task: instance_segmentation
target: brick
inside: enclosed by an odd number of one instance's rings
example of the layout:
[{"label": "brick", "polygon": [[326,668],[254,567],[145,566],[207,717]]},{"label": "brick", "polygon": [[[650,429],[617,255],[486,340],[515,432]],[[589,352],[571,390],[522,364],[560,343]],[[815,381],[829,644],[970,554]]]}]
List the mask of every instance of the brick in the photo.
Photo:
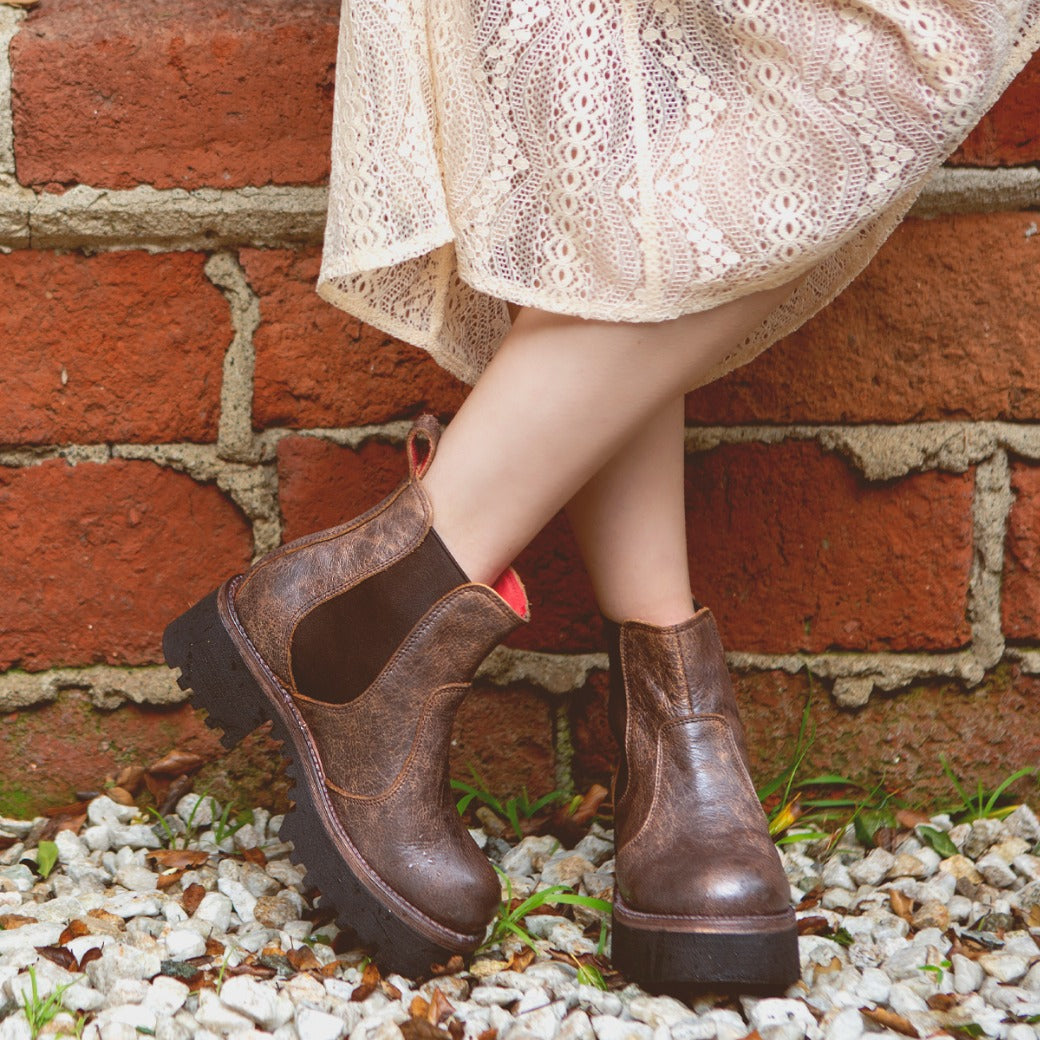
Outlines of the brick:
[{"label": "brick", "polygon": [[254,422],[258,429],[274,426],[295,428],[348,426],[383,422],[430,411],[444,417],[454,412],[465,396],[466,386],[438,366],[424,351],[383,334],[322,300],[314,291],[321,259],[315,251],[244,250],[240,256],[250,282],[260,298],[262,324],[254,336],[256,355],[254,402]]},{"label": "brick", "polygon": [[[279,497],[283,522],[284,542],[346,521],[372,507],[399,484],[407,472],[402,448],[371,440],[356,450],[311,437],[290,436],[281,440],[278,450]],[[520,555],[515,564],[529,595],[532,621],[508,638],[509,646],[552,652],[601,651],[600,622],[592,591],[566,518],[559,513]]]},{"label": "brick", "polygon": [[339,0],[244,0],[216,5],[208,0],[182,0],[158,13],[152,0],[126,0],[106,5],[87,0],[53,0],[32,11],[11,45],[16,176],[27,186],[57,186],[80,183],[121,189],[147,183],[160,188],[322,183],[327,177]]},{"label": "brick", "polygon": [[1011,466],[1011,484],[1015,499],[1009,518],[1005,555],[1002,594],[1003,629],[1008,638],[1034,644],[1040,642],[1040,465],[1017,462]]},{"label": "brick", "polygon": [[403,449],[377,441],[368,441],[356,450],[311,437],[291,436],[281,440],[278,447],[277,461],[280,506],[283,523],[283,541],[288,541],[347,521],[366,511],[387,495],[406,477],[407,469]]},{"label": "brick", "polygon": [[1040,120],[1036,117],[1040,109],[1040,52],[1032,59],[951,158],[951,164],[970,166],[1005,166],[1020,165],[1040,161]]},{"label": "brick", "polygon": [[834,650],[915,651],[956,649],[969,643],[971,632],[966,616],[966,597],[972,558],[972,472],[958,474],[930,471],[886,482],[867,483],[838,455],[825,452],[815,442],[790,440],[775,444],[726,445],[687,460],[689,544],[694,595],[714,611],[726,649],[778,653]]},{"label": "brick", "polygon": [[478,682],[460,708],[455,727],[451,752],[451,772],[455,778],[473,782],[468,764],[472,763],[485,782],[489,791],[498,796],[512,796],[520,793],[523,786],[533,796],[543,794],[555,788],[554,759],[551,716],[547,700],[532,689],[523,685],[495,688]]},{"label": "brick", "polygon": [[[753,777],[758,786],[772,779],[791,764],[806,697],[812,695],[811,717],[815,735],[797,776],[804,779],[829,771],[858,780],[868,791],[880,782],[911,805],[935,809],[955,804],[958,798],[940,766],[940,755],[945,755],[971,790],[980,779],[990,790],[1022,765],[1037,761],[1040,754],[1040,722],[1034,707],[1040,692],[1040,677],[1023,675],[1017,666],[1002,665],[987,676],[980,686],[968,692],[957,683],[931,679],[892,694],[875,693],[867,707],[853,711],[839,708],[815,681],[810,687],[803,672],[793,675],[779,671],[731,674],[747,736]],[[608,783],[618,752],[606,725],[606,675],[596,674],[571,704],[575,778],[580,789],[592,782]],[[1014,789],[1020,797],[1030,793],[1026,784]]]},{"label": "brick", "polygon": [[164,625],[225,578],[246,566],[252,551],[251,529],[239,511],[216,487],[199,485],[188,477],[148,462],[122,461],[69,465],[59,459],[22,469],[0,469],[0,529],[6,532],[5,550],[0,556],[0,587],[8,591],[0,605],[0,630],[6,634],[0,649],[0,669],[15,666],[34,671],[54,666],[99,663],[134,665],[161,661],[161,635]]},{"label": "brick", "polygon": [[1040,257],[1040,236],[1031,235],[1035,213],[989,213],[906,220],[848,289],[804,326],[748,364],[687,396],[687,415],[690,423],[721,424],[752,422],[910,422],[940,420],[1036,420],[1040,415],[1040,298],[1035,290]]},{"label": "brick", "polygon": [[590,582],[565,514],[556,516],[516,558],[515,567],[526,587],[530,604],[531,621],[508,637],[507,646],[554,653],[603,651],[600,617]]},{"label": "brick", "polygon": [[0,443],[21,443],[205,441],[215,439],[218,424],[223,356],[232,335],[228,307],[220,292],[204,277],[202,253],[152,254],[134,251],[93,256],[19,252],[0,257],[0,278],[4,286],[4,306],[0,313],[0,339],[5,345],[3,380],[4,409],[0,414]]},{"label": "brick", "polygon": [[72,803],[77,791],[100,790],[106,777],[114,777],[121,767],[128,764],[147,766],[175,747],[212,760],[223,751],[215,735],[186,704],[170,707],[127,705],[103,715],[93,708],[86,693],[66,690],[54,703],[3,715],[0,727],[0,815],[33,816],[49,807]]}]

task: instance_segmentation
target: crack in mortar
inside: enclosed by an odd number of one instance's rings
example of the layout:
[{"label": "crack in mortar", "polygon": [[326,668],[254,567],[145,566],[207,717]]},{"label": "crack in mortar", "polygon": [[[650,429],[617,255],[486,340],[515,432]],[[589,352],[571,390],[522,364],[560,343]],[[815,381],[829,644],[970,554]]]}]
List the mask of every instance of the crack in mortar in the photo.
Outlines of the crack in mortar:
[{"label": "crack in mortar", "polygon": [[990,421],[937,422],[857,425],[853,426],[792,424],[787,426],[759,425],[716,427],[686,427],[686,453],[706,452],[726,443],[778,443],[787,439],[816,440],[826,449],[840,453],[867,480],[879,481],[902,477],[918,471],[940,470],[963,472],[1003,449],[1026,458],[1040,460],[1040,425]]},{"label": "crack in mortar", "polygon": [[[61,194],[40,194],[18,187],[13,178],[13,136],[10,119],[10,71],[6,48],[24,14],[0,8],[0,248],[132,248],[156,251],[192,249],[208,251],[241,247],[293,247],[321,245],[327,208],[326,187],[267,186],[230,189],[158,189],[145,185],[120,190],[74,185]],[[941,168],[927,184],[909,214],[929,218],[947,213],[988,212],[1040,208],[1040,169],[1029,167],[987,170]]]},{"label": "crack in mortar", "polygon": [[1005,643],[1002,631],[1001,606],[1001,592],[1007,522],[1014,500],[1011,488],[1010,468],[1006,451],[997,451],[976,467],[973,506],[973,559],[968,592],[968,618],[972,626],[972,648],[982,668],[990,668],[1004,656]]},{"label": "crack in mortar", "polygon": [[108,666],[91,666],[80,668],[62,668],[40,673],[13,671],[0,675],[0,705],[6,712],[53,702],[66,690],[85,691],[94,707],[103,710],[112,710],[126,703],[157,705],[168,705],[184,702],[189,695],[181,690],[171,670],[163,666],[124,668]]},{"label": "crack in mortar", "polygon": [[233,336],[224,358],[220,416],[217,444],[219,456],[234,462],[256,462],[260,452],[252,430],[252,407],[255,355],[253,336],[261,321],[259,299],[249,284],[244,271],[234,255],[226,253],[211,255],[205,266],[205,273],[210,282],[221,291],[229,305]]},{"label": "crack in mortar", "polygon": [[0,5],[0,186],[16,186],[13,119],[12,118],[12,70],[10,62],[10,44],[21,22],[25,16],[25,12]]}]

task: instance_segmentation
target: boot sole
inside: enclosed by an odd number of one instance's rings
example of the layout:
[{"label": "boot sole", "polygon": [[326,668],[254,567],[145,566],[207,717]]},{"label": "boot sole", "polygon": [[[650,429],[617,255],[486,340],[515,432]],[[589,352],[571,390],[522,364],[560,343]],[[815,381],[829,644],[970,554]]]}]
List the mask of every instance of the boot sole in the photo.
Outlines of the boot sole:
[{"label": "boot sole", "polygon": [[800,978],[797,925],[793,910],[780,915],[717,919],[686,917],[671,918],[640,914],[628,909],[615,894],[613,909],[612,962],[619,971],[645,988],[662,992],[679,992],[716,986],[748,992],[769,993],[785,989]]},{"label": "boot sole", "polygon": [[271,722],[273,739],[281,741],[282,754],[288,759],[286,774],[295,781],[293,810],[286,814],[280,836],[293,844],[292,860],[306,868],[308,880],[337,911],[337,924],[354,932],[383,971],[415,977],[427,974],[434,965],[446,963],[453,954],[472,952],[485,937],[450,933],[394,893],[380,879],[364,870],[362,859],[321,794],[325,789],[317,753],[291,700],[239,630],[230,596],[237,579],[231,579],[167,626],[162,642],[166,664],[180,671],[179,686],[190,693],[193,705],[206,709],[206,724],[222,732],[220,740],[228,749],[265,722]]}]

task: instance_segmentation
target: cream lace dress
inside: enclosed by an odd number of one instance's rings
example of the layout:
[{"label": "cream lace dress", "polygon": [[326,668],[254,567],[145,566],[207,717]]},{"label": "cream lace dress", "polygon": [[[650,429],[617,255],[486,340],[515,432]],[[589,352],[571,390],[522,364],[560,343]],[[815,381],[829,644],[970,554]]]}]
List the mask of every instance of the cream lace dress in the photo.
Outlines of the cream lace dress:
[{"label": "cream lace dress", "polygon": [[344,0],[338,53],[329,211],[318,291],[325,299],[378,328],[428,350],[440,364],[466,382],[475,381],[511,325],[505,300],[584,317],[636,322],[657,321],[704,309],[810,272],[798,291],[711,372],[708,382],[749,361],[828,302],[862,269],[910,206],[931,171],[948,156],[1040,45],[1040,0]]}]

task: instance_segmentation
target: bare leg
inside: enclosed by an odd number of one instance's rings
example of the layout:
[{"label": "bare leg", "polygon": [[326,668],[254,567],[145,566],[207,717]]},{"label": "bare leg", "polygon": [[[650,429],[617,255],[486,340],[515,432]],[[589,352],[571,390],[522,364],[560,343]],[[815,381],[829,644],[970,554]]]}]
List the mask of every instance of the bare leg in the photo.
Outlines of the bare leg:
[{"label": "bare leg", "polygon": [[585,320],[524,307],[498,352],[445,432],[436,457],[424,482],[433,502],[436,529],[464,571],[475,581],[492,582],[557,511],[652,418],[689,388],[699,384],[709,369],[788,296],[795,283],[748,296],[711,310],[663,322],[640,324]]},{"label": "bare leg", "polygon": [[588,570],[600,610],[613,620],[639,619],[655,625],[672,625],[687,619],[693,611],[687,552],[684,493],[684,401],[677,395],[646,422],[635,436],[571,499],[566,510]]}]

